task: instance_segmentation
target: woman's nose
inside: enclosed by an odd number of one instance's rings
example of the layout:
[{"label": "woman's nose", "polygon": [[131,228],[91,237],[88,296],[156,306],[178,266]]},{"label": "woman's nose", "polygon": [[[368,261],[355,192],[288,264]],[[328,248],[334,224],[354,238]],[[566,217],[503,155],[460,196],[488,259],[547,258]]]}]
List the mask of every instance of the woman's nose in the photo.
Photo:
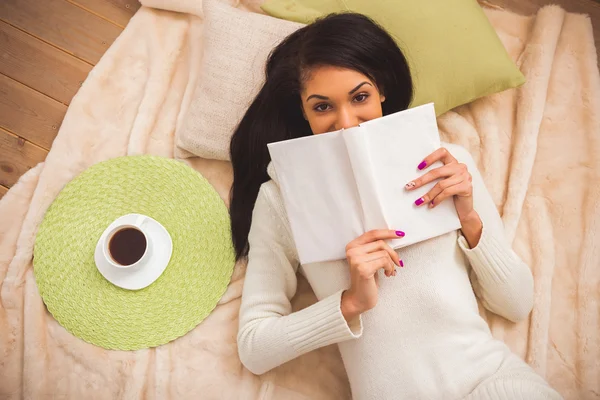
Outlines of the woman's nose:
[{"label": "woman's nose", "polygon": [[347,129],[358,125],[359,121],[357,117],[348,109],[341,109],[338,116],[336,123],[336,130]]}]

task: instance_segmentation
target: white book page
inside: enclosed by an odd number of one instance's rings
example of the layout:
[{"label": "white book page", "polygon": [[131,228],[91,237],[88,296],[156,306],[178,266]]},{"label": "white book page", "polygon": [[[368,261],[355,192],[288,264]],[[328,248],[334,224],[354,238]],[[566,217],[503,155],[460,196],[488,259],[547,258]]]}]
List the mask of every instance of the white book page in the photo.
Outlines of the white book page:
[{"label": "white book page", "polygon": [[[423,159],[441,146],[433,104],[424,105],[363,123],[360,127],[361,142],[363,155],[360,160],[370,164],[357,167],[352,159],[355,171],[359,169],[368,170],[373,176],[372,183],[368,189],[377,194],[378,200],[369,205],[382,208],[377,214],[382,214],[386,224],[378,227],[404,231],[407,235],[401,239],[392,240],[390,244],[394,248],[402,247],[441,235],[460,228],[460,223],[457,216],[453,202],[449,199],[433,209],[424,204],[418,207],[413,202],[425,194],[438,182],[435,181],[415,190],[407,191],[404,187],[408,182],[443,164],[438,162],[420,172],[417,167]],[[361,192],[360,181],[357,181],[359,194]],[[365,215],[376,214],[371,212]]]},{"label": "white book page", "polygon": [[369,143],[368,130],[361,126],[340,131],[344,140],[353,172],[362,214],[364,232],[362,233],[375,229],[384,229],[387,225],[381,202],[381,196],[377,189],[376,174],[373,168],[374,165],[371,158],[377,155],[365,150],[369,148]]},{"label": "white book page", "polygon": [[388,242],[394,248],[399,248],[441,235],[461,227],[452,200],[447,200],[432,210],[426,205],[418,207],[413,203],[432,188],[436,181],[413,191],[405,191],[404,184],[443,164],[438,162],[421,172],[416,166],[428,155],[440,147],[440,142],[433,104],[428,104],[366,122],[355,128],[269,144],[269,149],[279,183],[295,243],[302,264],[344,259],[346,244],[371,229],[391,229],[405,231],[406,237]]},{"label": "white book page", "polygon": [[340,131],[329,133],[274,143],[268,145],[279,183],[292,232],[301,263],[305,264],[315,262],[337,260],[345,258],[345,246],[364,232],[362,217],[363,213],[360,207],[354,176],[345,145]]}]

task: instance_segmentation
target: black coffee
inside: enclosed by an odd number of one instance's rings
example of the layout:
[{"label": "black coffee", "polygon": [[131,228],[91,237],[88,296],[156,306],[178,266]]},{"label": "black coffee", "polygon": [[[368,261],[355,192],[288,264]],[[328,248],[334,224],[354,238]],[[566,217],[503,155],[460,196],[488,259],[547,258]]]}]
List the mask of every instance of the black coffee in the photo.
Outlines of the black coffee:
[{"label": "black coffee", "polygon": [[115,233],[110,240],[109,245],[109,251],[112,258],[118,263],[124,266],[130,265],[135,263],[144,255],[147,244],[145,236],[142,232],[135,228],[128,227],[120,230]]}]

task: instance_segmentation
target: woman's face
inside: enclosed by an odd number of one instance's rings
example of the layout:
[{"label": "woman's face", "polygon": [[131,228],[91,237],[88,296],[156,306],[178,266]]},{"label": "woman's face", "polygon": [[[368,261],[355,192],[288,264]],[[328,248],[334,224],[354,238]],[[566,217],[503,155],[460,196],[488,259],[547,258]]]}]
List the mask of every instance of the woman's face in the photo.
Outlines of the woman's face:
[{"label": "woman's face", "polygon": [[313,134],[318,134],[353,127],[359,124],[382,116],[382,102],[386,99],[379,91],[374,82],[358,71],[330,66],[324,66],[312,69],[310,74],[304,84],[303,92],[301,92],[303,113],[310,125]]}]

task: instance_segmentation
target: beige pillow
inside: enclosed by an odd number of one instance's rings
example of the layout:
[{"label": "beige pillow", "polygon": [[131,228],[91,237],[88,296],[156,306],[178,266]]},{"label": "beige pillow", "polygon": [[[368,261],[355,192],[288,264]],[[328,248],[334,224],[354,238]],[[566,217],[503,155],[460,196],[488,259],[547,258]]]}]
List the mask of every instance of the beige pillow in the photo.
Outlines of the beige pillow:
[{"label": "beige pillow", "polygon": [[216,0],[204,0],[204,51],[198,85],[177,139],[178,146],[198,156],[210,159],[229,160],[229,146],[231,135],[263,83],[265,64],[269,53],[283,38],[304,25],[250,12],[243,11]]}]

